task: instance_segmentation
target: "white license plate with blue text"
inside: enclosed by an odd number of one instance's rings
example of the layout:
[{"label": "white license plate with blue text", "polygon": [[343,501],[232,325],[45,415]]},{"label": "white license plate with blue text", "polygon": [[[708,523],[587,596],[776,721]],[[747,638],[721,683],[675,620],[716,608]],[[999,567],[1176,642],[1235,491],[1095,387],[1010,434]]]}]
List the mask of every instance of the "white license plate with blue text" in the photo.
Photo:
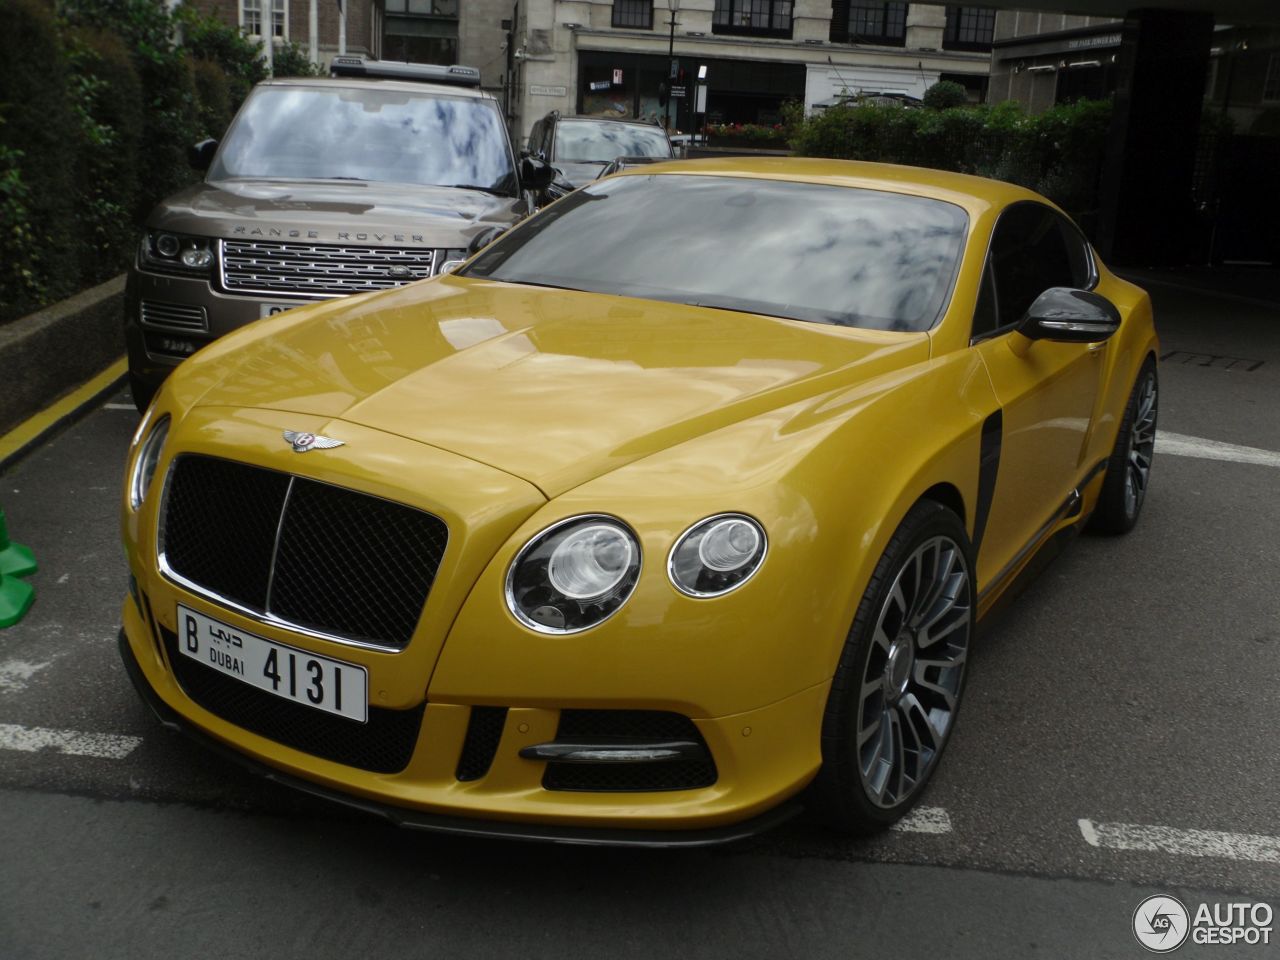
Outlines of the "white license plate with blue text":
[{"label": "white license plate with blue text", "polygon": [[230,677],[290,701],[362,722],[367,722],[367,672],[365,668],[271,641],[178,605],[178,649],[180,653]]}]

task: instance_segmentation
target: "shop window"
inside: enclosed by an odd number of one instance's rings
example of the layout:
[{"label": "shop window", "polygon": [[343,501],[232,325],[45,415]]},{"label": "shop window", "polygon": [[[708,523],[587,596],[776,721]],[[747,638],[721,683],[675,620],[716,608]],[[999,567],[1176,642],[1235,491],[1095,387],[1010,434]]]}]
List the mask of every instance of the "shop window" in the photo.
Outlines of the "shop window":
[{"label": "shop window", "polygon": [[612,14],[612,26],[616,28],[643,29],[653,29],[653,0],[614,0]]},{"label": "shop window", "polygon": [[790,38],[792,34],[792,0],[716,0],[713,18],[713,33]]},{"label": "shop window", "polygon": [[867,3],[856,0],[834,0],[830,34],[832,42],[848,42],[859,44],[905,46],[907,10],[910,4],[902,2]]},{"label": "shop window", "polygon": [[996,14],[993,8],[948,6],[946,10],[946,22],[944,30],[943,49],[958,50],[989,51],[992,47]]}]

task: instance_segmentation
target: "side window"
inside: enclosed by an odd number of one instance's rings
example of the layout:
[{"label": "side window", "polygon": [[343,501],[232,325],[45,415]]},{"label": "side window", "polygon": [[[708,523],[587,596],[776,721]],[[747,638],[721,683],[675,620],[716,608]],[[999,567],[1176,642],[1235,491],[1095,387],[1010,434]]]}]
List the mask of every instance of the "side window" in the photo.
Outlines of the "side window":
[{"label": "side window", "polygon": [[985,336],[995,330],[999,326],[992,268],[989,262],[984,270],[974,316],[971,336],[976,339]]},{"label": "side window", "polygon": [[1088,289],[1094,285],[1094,271],[1092,258],[1087,242],[1081,232],[1071,222],[1060,216],[1056,216],[1062,231],[1070,260],[1073,277],[1073,286],[1080,289]]},{"label": "side window", "polygon": [[1085,262],[1071,256],[1066,239],[1067,226],[1054,211],[1037,203],[1025,202],[1010,207],[1001,216],[993,236],[988,267],[992,273],[999,328],[1019,323],[1038,295],[1048,288],[1057,286],[1078,287],[1077,272]]}]

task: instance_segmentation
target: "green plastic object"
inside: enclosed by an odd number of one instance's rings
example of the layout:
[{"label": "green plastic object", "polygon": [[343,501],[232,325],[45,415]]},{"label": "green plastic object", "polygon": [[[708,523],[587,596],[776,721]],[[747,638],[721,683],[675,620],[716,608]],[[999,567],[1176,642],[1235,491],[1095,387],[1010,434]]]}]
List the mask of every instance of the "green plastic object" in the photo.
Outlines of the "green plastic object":
[{"label": "green plastic object", "polygon": [[37,571],[37,563],[31,550],[23,545],[12,543],[8,537],[4,513],[0,510],[0,628],[11,626],[21,620],[34,602],[35,592],[33,586],[17,578],[31,575]]}]

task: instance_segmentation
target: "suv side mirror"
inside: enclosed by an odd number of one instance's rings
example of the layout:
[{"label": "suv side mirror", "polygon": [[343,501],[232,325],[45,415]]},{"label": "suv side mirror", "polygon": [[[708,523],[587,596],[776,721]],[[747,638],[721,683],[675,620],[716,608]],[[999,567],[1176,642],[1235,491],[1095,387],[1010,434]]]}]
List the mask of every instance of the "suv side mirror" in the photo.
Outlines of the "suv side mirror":
[{"label": "suv side mirror", "polygon": [[193,169],[204,171],[208,169],[218,146],[218,141],[214,139],[205,139],[191,146],[188,152],[188,162]]},{"label": "suv side mirror", "polygon": [[520,174],[521,184],[524,189],[536,192],[544,191],[551,183],[555,174],[554,168],[543,160],[533,157],[524,157],[520,163]]},{"label": "suv side mirror", "polygon": [[1105,341],[1118,330],[1121,320],[1120,312],[1108,299],[1094,292],[1064,287],[1054,287],[1046,290],[1035,299],[1016,331],[1031,340],[1046,340],[1081,343]]}]

